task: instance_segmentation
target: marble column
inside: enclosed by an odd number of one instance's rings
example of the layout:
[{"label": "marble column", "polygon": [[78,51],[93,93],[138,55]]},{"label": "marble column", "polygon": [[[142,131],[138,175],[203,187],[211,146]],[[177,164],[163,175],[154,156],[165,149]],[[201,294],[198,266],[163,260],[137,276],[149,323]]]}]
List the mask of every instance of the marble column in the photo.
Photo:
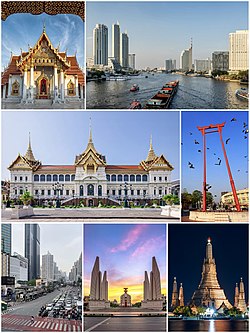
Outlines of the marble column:
[{"label": "marble column", "polygon": [[65,86],[64,79],[64,73],[62,68],[60,71],[60,77],[61,91],[61,100],[64,101],[64,84]]},{"label": "marble column", "polygon": [[54,68],[54,99],[57,100],[58,98],[58,75],[57,70],[57,66],[55,63]]},{"label": "marble column", "polygon": [[3,99],[7,98],[6,97],[6,83],[3,87]]},{"label": "marble column", "polygon": [[23,100],[26,100],[27,96],[27,66],[25,66],[24,69],[23,84]]},{"label": "marble column", "polygon": [[30,99],[33,100],[34,98],[34,63],[32,58],[31,62],[30,73],[30,92],[31,94]]},{"label": "marble column", "polygon": [[12,83],[12,76],[10,73],[9,77],[8,86],[8,97],[11,97]]},{"label": "marble column", "polygon": [[79,97],[78,81],[78,77],[76,74],[75,77],[75,96],[78,97]]},{"label": "marble column", "polygon": [[84,91],[83,87],[85,86],[81,85],[80,88],[81,95],[80,98],[83,99],[84,97]]}]

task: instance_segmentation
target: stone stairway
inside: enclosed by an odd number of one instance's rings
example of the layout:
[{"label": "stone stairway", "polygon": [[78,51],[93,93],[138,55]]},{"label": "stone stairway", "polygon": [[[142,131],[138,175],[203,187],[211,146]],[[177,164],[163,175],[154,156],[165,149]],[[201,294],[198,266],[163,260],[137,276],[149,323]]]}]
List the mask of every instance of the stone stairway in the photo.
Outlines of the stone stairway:
[{"label": "stone stairway", "polygon": [[220,212],[216,213],[215,211],[214,218],[215,220],[213,221],[218,222],[230,222],[230,220],[228,215],[225,211],[225,213]]}]

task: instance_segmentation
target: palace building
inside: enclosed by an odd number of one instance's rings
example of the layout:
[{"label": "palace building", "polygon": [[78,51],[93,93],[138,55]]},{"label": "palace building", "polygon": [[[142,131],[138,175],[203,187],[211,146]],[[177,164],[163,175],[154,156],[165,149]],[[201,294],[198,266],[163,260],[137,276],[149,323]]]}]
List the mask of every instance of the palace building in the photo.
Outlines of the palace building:
[{"label": "palace building", "polygon": [[139,205],[152,204],[155,200],[160,203],[163,196],[167,194],[178,194],[178,181],[171,182],[171,172],[174,168],[167,159],[162,155],[156,155],[153,148],[151,138],[149,151],[146,159],[135,165],[111,165],[107,164],[106,158],[96,150],[92,138],[92,131],[90,130],[89,138],[86,149],[79,155],[75,157],[74,165],[44,165],[34,157],[30,140],[29,141],[27,152],[23,155],[19,154],[8,168],[11,174],[10,187],[10,199],[17,199],[26,191],[30,192],[34,199],[40,202],[59,200],[62,205],[72,205],[81,204],[85,206],[97,206],[101,204],[116,205],[124,204],[129,201],[135,205]]},{"label": "palace building", "polygon": [[21,50],[19,55],[12,54],[8,65],[4,70],[2,74],[1,91],[1,95],[4,102],[32,104],[37,104],[42,106],[48,99],[51,103],[68,103],[82,101],[84,97],[84,74],[77,61],[76,55],[68,55],[67,51],[61,52],[58,47],[53,46],[44,28],[36,44],[25,52]]}]

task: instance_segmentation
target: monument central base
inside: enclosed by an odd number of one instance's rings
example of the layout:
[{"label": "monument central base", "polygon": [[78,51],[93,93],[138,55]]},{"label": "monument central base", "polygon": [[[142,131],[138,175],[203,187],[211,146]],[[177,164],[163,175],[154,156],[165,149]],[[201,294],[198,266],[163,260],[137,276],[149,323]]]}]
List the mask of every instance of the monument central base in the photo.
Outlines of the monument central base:
[{"label": "monument central base", "polygon": [[148,300],[146,301],[142,301],[141,304],[141,308],[144,309],[150,309],[159,311],[162,310],[163,306],[163,300]]},{"label": "monument central base", "polygon": [[109,301],[99,300],[90,300],[89,303],[89,309],[90,311],[95,310],[105,309],[110,308],[110,303]]}]

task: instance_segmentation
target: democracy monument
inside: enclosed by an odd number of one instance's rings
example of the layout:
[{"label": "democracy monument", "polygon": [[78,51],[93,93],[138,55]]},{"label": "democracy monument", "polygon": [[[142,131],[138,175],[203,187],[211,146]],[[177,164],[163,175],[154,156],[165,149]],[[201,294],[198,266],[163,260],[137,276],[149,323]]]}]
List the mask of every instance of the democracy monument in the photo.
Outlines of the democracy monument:
[{"label": "democracy monument", "polygon": [[[161,285],[160,272],[155,257],[152,257],[152,270],[150,273],[150,281],[147,272],[145,272],[145,279],[143,283],[143,299],[141,303],[141,309],[159,311],[161,311],[163,307],[163,296],[161,292]],[[90,290],[89,303],[89,310],[92,311],[98,310],[102,310],[110,308],[110,302],[108,299],[108,288],[107,273],[108,272],[104,271],[103,276],[100,270],[100,265],[99,258],[97,255],[91,274]],[[125,307],[129,310],[132,305],[131,300],[131,296],[127,292],[128,288],[124,288],[124,293],[121,297],[120,307]]]},{"label": "democracy monument", "polygon": [[[202,275],[200,283],[197,288],[194,292],[191,299],[188,304],[195,313],[198,307],[202,307],[206,309],[212,309],[220,313],[225,309],[229,309],[233,307],[227,298],[224,291],[220,286],[218,281],[215,260],[213,256],[212,245],[211,240],[212,239],[208,238],[206,248],[206,256],[204,259],[202,270]],[[172,296],[170,308],[173,311],[176,307],[181,306],[185,306],[184,301],[184,293],[182,283],[181,283],[178,294],[178,290],[176,276],[173,283]],[[245,313],[247,309],[246,305],[244,287],[244,283],[241,277],[240,285],[240,289],[236,282],[235,293],[234,307]]]}]

